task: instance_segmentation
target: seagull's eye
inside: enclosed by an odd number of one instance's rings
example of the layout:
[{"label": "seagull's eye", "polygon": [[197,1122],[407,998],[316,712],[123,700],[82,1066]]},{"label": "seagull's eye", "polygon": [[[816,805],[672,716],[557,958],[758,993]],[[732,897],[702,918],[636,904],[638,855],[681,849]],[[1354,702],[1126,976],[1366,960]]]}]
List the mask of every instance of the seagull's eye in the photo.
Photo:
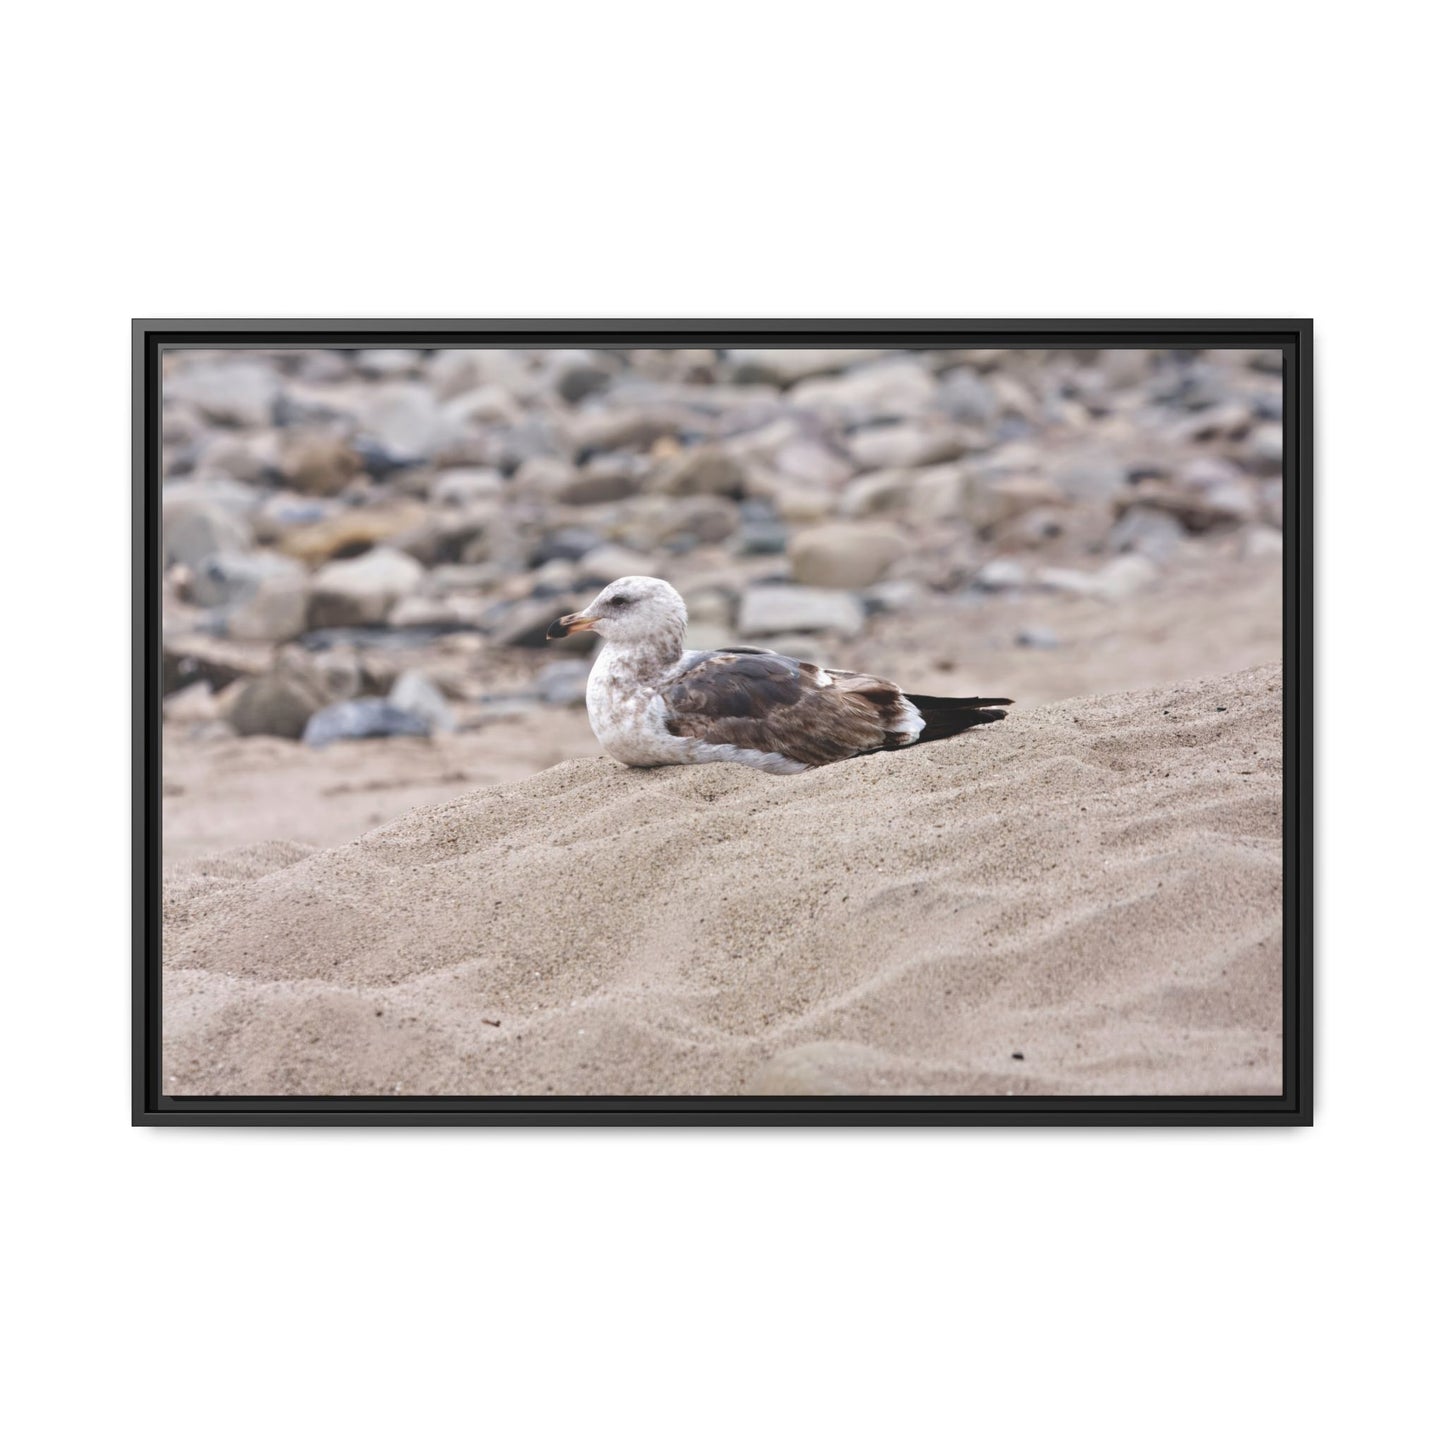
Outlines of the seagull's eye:
[{"label": "seagull's eye", "polygon": [[624,608],[631,605],[633,599],[627,596],[615,596],[610,599],[612,607],[620,608]]}]

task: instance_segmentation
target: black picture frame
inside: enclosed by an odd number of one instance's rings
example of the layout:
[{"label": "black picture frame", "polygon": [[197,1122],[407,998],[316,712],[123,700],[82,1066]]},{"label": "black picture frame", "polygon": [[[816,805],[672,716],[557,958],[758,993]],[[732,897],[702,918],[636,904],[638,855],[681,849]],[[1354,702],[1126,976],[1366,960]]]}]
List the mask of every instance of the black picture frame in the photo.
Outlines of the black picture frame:
[{"label": "black picture frame", "polygon": [[[1311,320],[263,320],[142,319],[133,321],[133,997],[132,1122],[137,1125],[911,1125],[1307,1125],[1313,1123],[1313,517],[1313,325]],[[1280,349],[1284,358],[1284,810],[1283,1091],[1279,1096],[997,1097],[362,1097],[166,1097],[161,1087],[160,728],[161,722],[160,553],[160,356],[164,347],[453,347],[469,345],[519,347],[817,346],[1099,348],[1115,347]]]}]

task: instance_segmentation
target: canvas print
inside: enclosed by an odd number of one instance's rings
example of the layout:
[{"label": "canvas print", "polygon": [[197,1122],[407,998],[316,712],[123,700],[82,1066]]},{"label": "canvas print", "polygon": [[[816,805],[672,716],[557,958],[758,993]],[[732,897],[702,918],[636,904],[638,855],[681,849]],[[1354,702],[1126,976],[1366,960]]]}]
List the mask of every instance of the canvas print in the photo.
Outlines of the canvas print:
[{"label": "canvas print", "polygon": [[1270,1097],[1283,1091],[1284,363],[1279,349],[1058,348],[194,346],[167,346],[160,356],[161,940],[160,1077],[166,1095],[189,1097]]}]

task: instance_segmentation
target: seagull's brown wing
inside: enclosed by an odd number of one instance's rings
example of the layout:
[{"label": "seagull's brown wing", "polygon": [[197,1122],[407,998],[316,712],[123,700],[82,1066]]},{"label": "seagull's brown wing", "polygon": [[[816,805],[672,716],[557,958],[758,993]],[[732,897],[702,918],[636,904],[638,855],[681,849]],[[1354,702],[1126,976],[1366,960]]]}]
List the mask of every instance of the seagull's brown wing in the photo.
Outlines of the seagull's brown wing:
[{"label": "seagull's brown wing", "polygon": [[721,650],[702,654],[660,689],[667,709],[667,727],[674,735],[780,756],[812,767],[884,748],[901,747],[915,738],[922,721],[896,685],[876,677],[824,669],[775,653]]}]

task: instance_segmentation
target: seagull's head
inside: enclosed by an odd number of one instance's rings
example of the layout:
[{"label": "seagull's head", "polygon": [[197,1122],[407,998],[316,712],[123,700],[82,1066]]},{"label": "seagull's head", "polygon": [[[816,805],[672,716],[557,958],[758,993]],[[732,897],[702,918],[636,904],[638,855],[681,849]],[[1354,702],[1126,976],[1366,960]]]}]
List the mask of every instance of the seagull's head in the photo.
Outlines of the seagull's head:
[{"label": "seagull's head", "polygon": [[685,603],[674,587],[659,578],[629,575],[612,582],[583,610],[560,618],[548,628],[547,638],[556,639],[581,631],[593,631],[610,643],[637,644],[655,641],[681,641],[687,619]]}]

